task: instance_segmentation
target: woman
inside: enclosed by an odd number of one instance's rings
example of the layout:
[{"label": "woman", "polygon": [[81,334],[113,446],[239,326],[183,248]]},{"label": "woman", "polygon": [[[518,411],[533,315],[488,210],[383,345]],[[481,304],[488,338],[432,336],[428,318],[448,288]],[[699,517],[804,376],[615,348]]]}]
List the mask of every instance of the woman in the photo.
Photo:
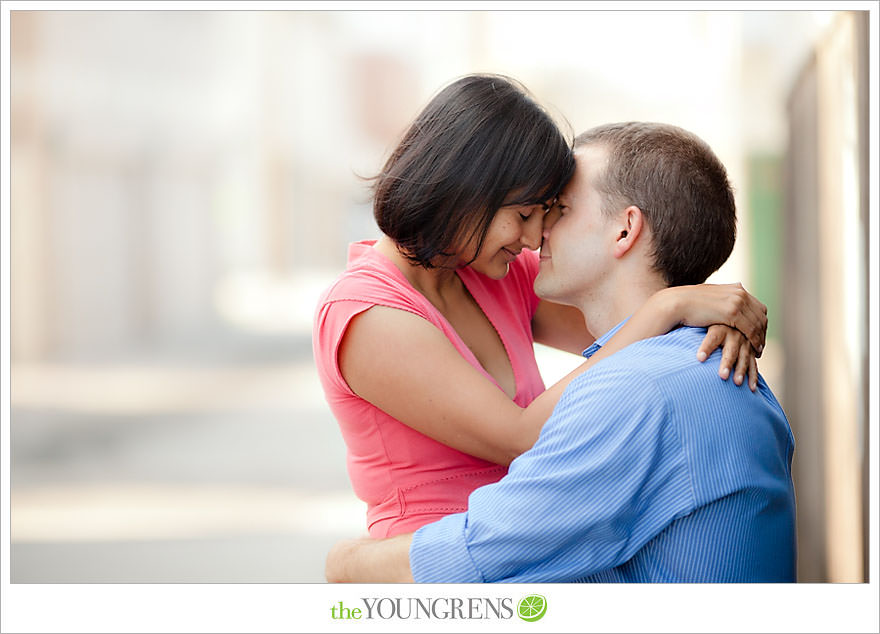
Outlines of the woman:
[{"label": "woman", "polygon": [[326,291],[316,313],[314,336],[315,357],[327,400],[340,425],[348,450],[348,469],[357,495],[367,502],[369,535],[377,538],[412,531],[447,514],[465,510],[470,491],[501,478],[515,457],[531,447],[568,382],[595,362],[637,340],[662,334],[682,323],[701,326],[728,324],[711,329],[699,352],[709,353],[725,340],[721,377],[736,363],[736,382],[749,372],[752,383],[758,379],[749,340],[729,325],[747,332],[756,348],[762,346],[766,320],[763,306],[737,286],[701,286],[666,289],[656,294],[598,353],[545,392],[534,356],[533,341],[579,354],[593,342],[578,310],[540,300],[533,292],[544,215],[574,171],[571,147],[552,121],[519,84],[500,76],[478,75],[461,78],[440,92],[414,121],[375,182],[374,213],[383,238],[350,246],[348,268]]}]

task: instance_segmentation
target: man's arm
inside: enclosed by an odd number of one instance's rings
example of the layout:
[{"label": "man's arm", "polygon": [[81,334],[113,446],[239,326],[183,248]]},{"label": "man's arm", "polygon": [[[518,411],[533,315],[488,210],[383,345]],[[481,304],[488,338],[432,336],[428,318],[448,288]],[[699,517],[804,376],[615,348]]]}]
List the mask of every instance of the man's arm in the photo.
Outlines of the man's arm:
[{"label": "man's arm", "polygon": [[678,515],[692,509],[693,491],[677,433],[668,427],[663,398],[648,375],[630,370],[609,370],[598,365],[593,374],[577,378],[561,400],[535,447],[515,460],[505,478],[471,493],[468,512],[453,514],[420,528],[416,533],[382,540],[348,540],[337,545],[327,559],[328,581],[368,582],[552,582],[571,581],[623,563]]},{"label": "man's arm", "polygon": [[449,515],[416,531],[409,550],[412,575],[417,582],[570,582],[622,564],[677,517],[693,509],[693,489],[680,438],[667,415],[665,398],[649,373],[635,370],[631,364],[617,368],[600,364],[574,381],[561,399],[534,448],[513,461],[509,473],[498,482],[479,488],[470,495],[468,512]]},{"label": "man's arm", "polygon": [[409,549],[412,539],[412,532],[384,539],[361,538],[341,541],[334,545],[327,556],[325,573],[328,583],[410,583],[414,582],[409,561]]}]

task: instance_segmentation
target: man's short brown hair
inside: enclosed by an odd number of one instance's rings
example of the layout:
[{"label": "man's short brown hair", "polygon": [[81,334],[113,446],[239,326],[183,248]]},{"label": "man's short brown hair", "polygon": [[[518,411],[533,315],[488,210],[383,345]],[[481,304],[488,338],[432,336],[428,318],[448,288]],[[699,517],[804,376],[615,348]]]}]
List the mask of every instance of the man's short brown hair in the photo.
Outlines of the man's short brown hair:
[{"label": "man's short brown hair", "polygon": [[734,196],[724,167],[709,146],[697,136],[676,126],[656,123],[628,122],[597,126],[575,138],[575,148],[589,145],[604,148],[607,153],[607,165],[595,186],[603,197],[603,211],[612,214],[634,204],[640,208],[652,233],[654,266],[671,286],[702,283],[728,259],[736,239],[736,212]]}]

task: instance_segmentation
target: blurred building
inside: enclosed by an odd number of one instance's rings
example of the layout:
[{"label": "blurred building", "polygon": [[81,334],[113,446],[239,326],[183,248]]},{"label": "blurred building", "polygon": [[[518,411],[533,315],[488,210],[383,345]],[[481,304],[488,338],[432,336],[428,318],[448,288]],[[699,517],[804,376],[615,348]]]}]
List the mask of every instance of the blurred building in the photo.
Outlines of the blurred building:
[{"label": "blurred building", "polygon": [[[135,372],[128,383],[107,383],[100,372],[85,395],[58,397],[58,388],[102,367],[153,367],[165,392],[140,393],[175,413],[168,390],[186,391],[188,408],[216,414],[219,389],[235,391],[236,381],[205,383],[178,372],[180,364],[242,368],[241,345],[272,348],[259,367],[282,363],[287,374],[267,374],[275,392],[258,394],[284,404],[286,416],[304,416],[303,433],[334,424],[327,410],[319,411],[320,389],[309,373],[308,338],[316,294],[343,267],[347,242],[375,236],[367,183],[413,115],[447,80],[472,71],[501,72],[521,79],[574,133],[610,120],[661,120],[688,128],[707,140],[728,167],[741,211],[737,250],[713,281],[741,281],[770,307],[770,341],[760,367],[790,416],[797,441],[795,473],[799,507],[800,570],[803,581],[863,581],[867,573],[867,305],[868,299],[867,12],[332,11],[324,12],[161,11],[13,11],[11,15],[11,339],[13,432],[35,418],[46,421],[76,404],[84,431],[111,391],[131,393],[114,415],[133,421],[144,376]],[[302,492],[313,487],[305,471],[287,471],[271,484]],[[348,495],[340,446],[332,452],[334,495]],[[229,429],[244,429],[255,412],[238,404]],[[242,464],[234,477],[217,466],[218,479],[233,486],[249,479]],[[128,478],[131,485],[161,481],[158,468]],[[15,476],[12,483],[22,498],[39,478]],[[547,38],[561,22],[579,37]],[[317,434],[329,445],[341,440],[326,430]],[[23,528],[12,538],[29,544]],[[305,578],[322,581],[320,567]]]},{"label": "blurred building", "polygon": [[868,578],[869,508],[868,328],[870,204],[869,197],[868,19],[866,13],[849,13],[838,16],[819,40],[792,86],[787,106],[789,140],[782,171],[785,183],[781,238],[780,274],[781,329],[785,355],[785,406],[798,442],[797,459],[794,466],[798,497],[798,524],[801,578],[810,581],[857,581]]}]

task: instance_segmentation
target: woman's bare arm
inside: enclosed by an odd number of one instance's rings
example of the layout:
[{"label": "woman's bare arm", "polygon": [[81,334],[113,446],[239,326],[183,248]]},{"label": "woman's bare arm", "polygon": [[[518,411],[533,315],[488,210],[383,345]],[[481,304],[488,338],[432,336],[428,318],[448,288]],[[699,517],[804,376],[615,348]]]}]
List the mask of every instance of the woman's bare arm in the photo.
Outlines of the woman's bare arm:
[{"label": "woman's bare arm", "polygon": [[[744,300],[736,289],[731,292],[737,299],[727,304],[724,300],[732,290],[712,289],[710,299],[705,299],[706,289],[696,291],[690,290],[666,289],[653,295],[599,351],[540,395],[526,408],[519,407],[507,395],[463,358],[441,331],[422,318],[405,311],[377,306],[362,313],[352,321],[340,346],[339,362],[342,375],[355,393],[405,424],[448,446],[495,463],[506,465],[533,445],[565,388],[577,376],[602,359],[636,341],[665,333],[682,323],[697,325],[729,321],[751,332],[756,341],[761,328],[760,316],[742,317]],[[724,359],[733,364],[741,357],[742,342],[726,336]],[[725,351],[729,348],[736,351],[731,355]]]},{"label": "woman's bare arm", "polygon": [[339,367],[350,388],[358,395],[403,423],[442,443],[474,456],[505,465],[534,444],[543,421],[523,420],[523,411],[497,386],[468,362],[440,330],[424,319],[405,311],[376,305],[357,316],[348,327],[339,350]]},{"label": "woman's bare arm", "polygon": [[[703,362],[716,348],[721,347],[723,352],[718,375],[725,380],[732,375],[736,383],[741,384],[748,376],[750,387],[754,392],[757,382],[756,359],[762,354],[767,328],[767,307],[738,284],[701,284],[663,289],[654,295],[639,313],[650,318],[632,333],[618,333],[613,351],[641,339],[662,334],[680,325],[703,326],[708,328],[708,332],[697,352],[698,359]],[[587,332],[581,312],[575,308],[541,300],[532,322],[534,341],[568,352],[579,353],[593,343],[593,337]],[[653,324],[649,319],[658,319]]]}]

